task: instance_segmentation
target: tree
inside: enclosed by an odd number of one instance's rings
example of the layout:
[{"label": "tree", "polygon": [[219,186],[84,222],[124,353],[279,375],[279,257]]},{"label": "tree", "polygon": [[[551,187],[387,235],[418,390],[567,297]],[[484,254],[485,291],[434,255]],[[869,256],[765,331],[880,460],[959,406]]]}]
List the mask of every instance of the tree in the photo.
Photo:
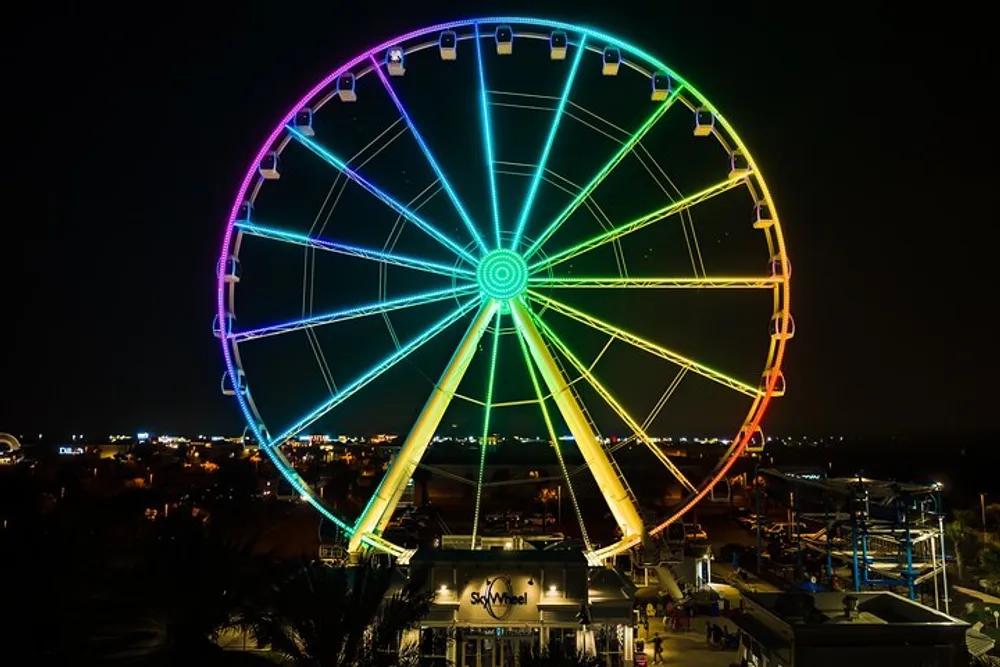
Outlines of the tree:
[{"label": "tree", "polygon": [[178,511],[157,522],[140,565],[116,597],[119,613],[106,618],[101,632],[94,635],[94,658],[106,664],[131,665],[166,665],[211,664],[221,656],[222,649],[215,643],[222,631],[232,626],[234,619],[245,613],[249,606],[274,579],[275,564],[269,555],[257,553],[257,534],[240,535],[227,533],[218,526],[191,514]]},{"label": "tree", "polygon": [[978,540],[979,533],[975,530],[976,513],[970,510],[956,510],[953,515],[953,520],[945,525],[945,533],[951,542],[957,568],[959,581],[964,579],[964,567],[967,557],[972,555]]},{"label": "tree", "polygon": [[390,667],[402,664],[416,664],[419,649],[416,644],[400,645],[402,633],[416,625],[429,611],[432,594],[424,592],[423,579],[412,578],[396,590],[396,569],[377,567],[370,561],[350,568],[335,568],[313,562],[302,562],[294,565],[284,578],[238,620],[239,626],[250,633],[260,645],[266,645],[297,667]]},{"label": "tree", "polygon": [[982,554],[983,578],[989,588],[996,590],[1000,590],[1000,543],[993,542],[986,545]]}]

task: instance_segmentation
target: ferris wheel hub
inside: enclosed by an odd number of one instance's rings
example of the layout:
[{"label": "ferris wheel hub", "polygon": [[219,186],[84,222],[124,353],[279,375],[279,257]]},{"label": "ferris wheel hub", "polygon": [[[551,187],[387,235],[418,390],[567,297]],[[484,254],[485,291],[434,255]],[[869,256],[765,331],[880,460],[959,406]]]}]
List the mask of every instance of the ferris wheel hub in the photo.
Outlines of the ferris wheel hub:
[{"label": "ferris wheel hub", "polygon": [[521,295],[527,288],[529,271],[526,262],[520,254],[508,249],[496,249],[485,255],[480,261],[477,267],[476,274],[478,284],[483,293],[487,297],[499,300],[508,300]]}]

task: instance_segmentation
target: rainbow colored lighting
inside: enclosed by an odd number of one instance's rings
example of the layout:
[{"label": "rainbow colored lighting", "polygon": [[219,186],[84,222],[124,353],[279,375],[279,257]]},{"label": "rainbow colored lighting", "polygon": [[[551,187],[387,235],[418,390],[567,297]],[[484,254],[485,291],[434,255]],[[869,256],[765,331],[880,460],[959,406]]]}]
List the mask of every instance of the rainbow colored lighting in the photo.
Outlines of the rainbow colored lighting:
[{"label": "rainbow colored lighting", "polygon": [[[639,544],[642,525],[612,459],[609,462],[573,387],[577,379],[588,383],[648,448],[651,444],[645,430],[592,372],[603,351],[591,363],[578,358],[538,313],[555,312],[608,337],[608,345],[618,340],[749,397],[751,404],[744,426],[709,477],[695,487],[660,453],[660,461],[691,493],[669,517],[648,532],[658,534],[707,495],[745,449],[772,397],[779,395],[780,370],[792,325],[790,315],[779,317],[771,332],[762,386],[751,386],[536,290],[562,289],[771,289],[776,313],[789,313],[790,278],[787,272],[769,276],[707,277],[692,255],[694,277],[559,276],[553,268],[737,187],[747,186],[755,200],[767,207],[774,224],[761,229],[771,255],[788,267],[782,232],[774,204],[752,156],[722,114],[685,80],[648,52],[595,29],[554,20],[514,16],[489,17],[436,24],[392,38],[357,56],[324,78],[285,114],[250,163],[234,201],[224,235],[219,267],[238,257],[241,240],[250,236],[370,262],[424,272],[451,280],[451,287],[419,292],[220,336],[226,372],[232,378],[243,376],[239,345],[253,344],[252,340],[455,299],[456,307],[417,335],[402,343],[393,334],[394,350],[273,438],[265,428],[250,391],[236,392],[234,398],[264,452],[302,498],[349,536],[352,551],[363,546],[398,556],[405,554],[380,535],[396,506],[399,496],[457,390],[467,368],[482,346],[479,340],[493,325],[484,407],[473,542],[478,529],[484,466],[491,416],[496,408],[518,402],[494,403],[503,317],[511,317],[537,402],[566,480],[569,477],[546,400],[552,400],[577,442],[625,537],[596,551],[591,547],[572,485],[568,489],[592,564]],[[408,456],[397,456],[384,481],[354,525],[349,525],[323,505],[292,467],[279,447],[366,387],[457,322],[471,318],[467,331],[407,439]],[[345,72],[361,71],[368,60],[474,242],[465,246],[444,232],[448,227],[425,218],[361,174],[344,160],[293,125],[295,114],[302,108],[315,108]],[[238,220],[239,207],[248,199],[252,203],[262,182],[256,167],[269,152],[282,153],[289,137],[338,171],[454,255],[454,265],[400,254],[389,248],[375,249]],[[445,31],[464,30],[455,47],[471,37],[476,49],[479,121],[483,135],[492,235],[481,227],[463,205],[383,69],[381,57],[389,49]],[[714,119],[715,135],[730,154],[740,154],[746,162],[745,171],[627,222],[615,221],[602,233],[566,248],[545,246],[677,101],[690,109],[703,110]],[[495,146],[482,41],[497,25],[513,25],[515,33],[533,36],[558,29],[576,37],[576,49],[543,146],[512,229],[502,230],[495,166]],[[621,65],[640,72],[660,72],[676,84],[666,100],[662,101],[556,217],[540,226],[534,241],[524,235],[585,51],[599,54],[614,47],[621,55]],[[226,321],[234,305],[235,283],[227,282],[225,272],[217,271],[217,321]],[[568,360],[579,376],[570,382],[554,353]],[[518,33],[518,26],[533,26],[529,32]],[[639,95],[649,105],[648,88]]]}]

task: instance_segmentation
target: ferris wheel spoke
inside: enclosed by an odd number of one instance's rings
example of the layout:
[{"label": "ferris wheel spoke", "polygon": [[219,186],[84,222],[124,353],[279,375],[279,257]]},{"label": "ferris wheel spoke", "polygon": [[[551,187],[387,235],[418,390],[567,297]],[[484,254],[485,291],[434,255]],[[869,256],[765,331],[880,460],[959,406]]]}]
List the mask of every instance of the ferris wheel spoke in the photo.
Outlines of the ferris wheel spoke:
[{"label": "ferris wheel spoke", "polygon": [[348,546],[349,551],[356,553],[362,546],[366,535],[380,534],[386,527],[409,481],[420,462],[463,378],[477,350],[479,342],[499,307],[497,300],[490,299],[484,303],[468,328],[409,433],[399,453],[394,459],[375,492],[355,523],[354,531]]},{"label": "ferris wheel spoke", "polygon": [[587,551],[592,551],[592,548],[583,515],[580,509],[572,483],[571,474],[567,467],[559,444],[559,440],[545,402],[546,398],[541,387],[528,349],[523,335],[520,330],[516,329],[518,340],[527,371],[545,424],[549,440],[556,454],[558,463],[570,497],[581,531],[581,536]]},{"label": "ferris wheel spoke", "polygon": [[748,176],[743,175],[731,178],[635,219],[552,255],[529,266],[531,272],[537,272],[559,264],[594,249],[615,241],[626,235],[660,221],[676,215],[690,208],[746,183]]},{"label": "ferris wheel spoke", "polygon": [[583,203],[642,139],[663,115],[667,112],[677,99],[683,87],[679,84],[669,98],[660,104],[657,108],[644,122],[622,145],[618,151],[597,173],[591,180],[574,198],[570,203],[549,225],[532,244],[525,253],[525,260],[530,259],[561,226]]},{"label": "ferris wheel spoke", "polygon": [[480,445],[480,456],[477,480],[473,527],[472,531],[471,548],[475,549],[479,523],[486,456],[489,438],[491,412],[493,405],[493,397],[498,356],[500,333],[501,312],[498,307],[494,321],[494,330],[484,405],[483,430]]},{"label": "ferris wheel spoke", "polygon": [[291,125],[286,125],[286,131],[303,146],[344,174],[348,178],[360,186],[417,227],[422,231],[458,256],[472,264],[476,261],[474,257],[454,241],[416,213],[390,196],[371,182],[349,167],[345,161],[339,158],[311,138],[305,135]]},{"label": "ferris wheel spoke", "polygon": [[682,277],[670,278],[622,277],[600,278],[595,277],[565,278],[533,277],[528,280],[530,286],[549,289],[555,288],[618,289],[624,288],[665,289],[771,289],[782,283],[783,278],[778,275],[768,277],[738,277],[700,278]]},{"label": "ferris wheel spoke", "polygon": [[384,314],[394,311],[448,300],[467,295],[478,289],[474,284],[469,286],[439,290],[371,303],[342,310],[290,321],[275,325],[231,333],[229,337],[235,342],[240,342],[327,325],[372,315]]},{"label": "ferris wheel spoke", "polygon": [[489,187],[491,207],[496,246],[501,248],[501,234],[499,218],[499,202],[496,183],[496,172],[495,174],[491,117],[489,109],[489,95],[485,75],[479,24],[477,21],[474,25],[474,39],[476,47],[477,67],[479,88],[481,120]]},{"label": "ferris wheel spoke", "polygon": [[580,62],[585,51],[586,35],[581,35],[575,56],[558,102],[546,140],[519,215],[511,245],[511,249],[517,251],[541,181],[546,169],[546,165],[573,85],[578,71]]},{"label": "ferris wheel spoke", "polygon": [[332,410],[403,360],[416,350],[435,337],[461,318],[478,304],[481,299],[475,298],[464,303],[455,309],[357,378],[293,425],[266,444],[267,448],[279,445],[300,432],[326,415]]},{"label": "ferris wheel spoke", "polygon": [[442,170],[426,142],[392,86],[388,78],[382,70],[382,65],[373,54],[371,58],[375,71],[395,106],[405,121],[408,128],[421,149],[426,159],[432,168],[439,181],[478,247],[485,253],[488,249],[479,232],[461,201]]},{"label": "ferris wheel spoke", "polygon": [[251,223],[237,223],[235,227],[245,234],[263,238],[285,242],[301,246],[357,258],[375,261],[449,277],[461,276],[470,279],[475,279],[475,273],[470,270],[386,251],[367,248],[330,241],[276,228],[267,227]]},{"label": "ferris wheel spoke", "polygon": [[552,330],[542,319],[536,316],[534,320],[541,331],[580,374],[605,402],[633,432],[636,436],[678,481],[686,488],[691,491],[696,491],[696,488],[662,450],[650,439],[643,426],[638,423],[599,381],[588,366],[582,363],[569,348]]},{"label": "ferris wheel spoke", "polygon": [[648,353],[668,361],[745,395],[756,398],[765,394],[762,390],[735,379],[657,344],[640,337],[533,290],[529,290],[530,299],[554,311],[638,348]]},{"label": "ferris wheel spoke", "polygon": [[625,537],[638,537],[642,535],[644,527],[627,487],[606,454],[582,408],[534,322],[526,305],[519,299],[513,299],[509,302],[514,323],[523,337],[531,355],[581,453],[619,528]]}]

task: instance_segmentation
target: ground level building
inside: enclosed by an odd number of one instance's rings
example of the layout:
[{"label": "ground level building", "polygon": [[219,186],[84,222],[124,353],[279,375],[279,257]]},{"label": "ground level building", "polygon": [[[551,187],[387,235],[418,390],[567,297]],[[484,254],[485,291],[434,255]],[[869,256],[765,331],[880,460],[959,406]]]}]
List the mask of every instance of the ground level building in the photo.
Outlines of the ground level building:
[{"label": "ground level building", "polygon": [[609,667],[632,665],[634,647],[634,586],[613,569],[590,567],[580,551],[493,550],[442,550],[416,553],[409,564],[436,592],[431,612],[416,631],[422,655],[428,663],[447,663],[460,667],[514,667],[519,665],[522,650],[558,652],[582,651],[599,655]]},{"label": "ground level building", "polygon": [[887,665],[914,667],[964,667],[970,663],[966,640],[967,623],[893,593],[879,592],[848,594],[831,592],[827,593],[745,593],[742,612],[731,617],[741,631],[739,657],[747,660],[748,665],[759,667],[883,667]]}]

